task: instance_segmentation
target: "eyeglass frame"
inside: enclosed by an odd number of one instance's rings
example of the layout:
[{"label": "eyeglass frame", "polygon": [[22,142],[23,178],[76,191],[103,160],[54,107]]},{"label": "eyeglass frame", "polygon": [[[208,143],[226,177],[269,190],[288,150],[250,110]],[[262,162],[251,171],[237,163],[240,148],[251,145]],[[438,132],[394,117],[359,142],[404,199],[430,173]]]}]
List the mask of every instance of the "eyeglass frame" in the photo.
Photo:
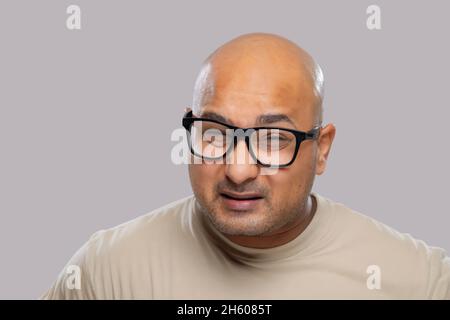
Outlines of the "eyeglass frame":
[{"label": "eyeglass frame", "polygon": [[[185,113],[182,120],[182,125],[186,130],[189,135],[191,135],[191,130],[192,126],[195,121],[206,121],[216,123],[234,130],[233,135],[233,144],[225,151],[223,155],[216,158],[212,158],[197,154],[193,149],[190,136],[188,137],[188,141],[191,153],[194,155],[206,160],[218,159],[226,157],[229,153],[232,146],[240,135],[236,135],[236,130],[242,130],[245,135],[245,142],[248,151],[257,164],[264,167],[277,168],[282,168],[290,166],[294,162],[297,157],[300,145],[303,141],[310,140],[315,140],[319,137],[322,126],[316,126],[308,131],[301,131],[288,128],[266,127],[255,127],[243,128],[235,126],[213,119],[197,117],[193,116],[193,111],[191,110]],[[273,129],[284,130],[294,134],[296,140],[296,144],[293,156],[289,163],[281,165],[275,165],[265,164],[259,161],[258,157],[254,153],[249,141],[249,135],[247,134],[247,130],[252,130],[257,131],[261,129]]]}]

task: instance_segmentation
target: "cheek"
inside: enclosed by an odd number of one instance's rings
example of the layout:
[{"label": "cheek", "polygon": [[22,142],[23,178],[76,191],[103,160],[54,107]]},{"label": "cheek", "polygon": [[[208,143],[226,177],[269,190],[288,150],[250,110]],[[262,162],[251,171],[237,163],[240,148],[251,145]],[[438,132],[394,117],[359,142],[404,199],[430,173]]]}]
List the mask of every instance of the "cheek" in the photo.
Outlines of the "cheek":
[{"label": "cheek", "polygon": [[315,171],[315,151],[314,146],[309,142],[311,141],[306,141],[306,143],[303,141],[296,159],[293,164],[289,168],[290,172],[291,170],[292,177],[295,177],[299,179],[303,182],[309,179],[311,175],[313,175]]},{"label": "cheek", "polygon": [[291,166],[285,169],[281,169],[278,173],[272,176],[268,176],[268,181],[270,185],[272,196],[274,202],[280,202],[289,201],[289,199],[298,199],[305,191],[311,178],[312,170],[312,159],[297,159]]},{"label": "cheek", "polygon": [[221,170],[219,165],[193,164],[189,164],[189,173],[192,186],[195,193],[199,193],[204,197],[210,197],[214,193],[215,187],[221,178],[220,174]]},{"label": "cheek", "polygon": [[270,177],[269,182],[273,201],[277,202],[284,201],[288,199],[297,197],[299,186],[303,184],[303,177],[300,172],[298,172],[292,168],[288,170],[282,170],[277,174]]}]

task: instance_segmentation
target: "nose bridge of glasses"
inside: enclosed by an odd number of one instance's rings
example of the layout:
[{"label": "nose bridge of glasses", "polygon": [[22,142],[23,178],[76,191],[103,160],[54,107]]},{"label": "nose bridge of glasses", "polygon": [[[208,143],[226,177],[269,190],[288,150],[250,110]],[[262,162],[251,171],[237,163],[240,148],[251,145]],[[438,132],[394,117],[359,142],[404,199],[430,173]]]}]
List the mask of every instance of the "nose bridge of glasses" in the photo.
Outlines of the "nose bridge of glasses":
[{"label": "nose bridge of glasses", "polygon": [[227,157],[232,159],[231,164],[257,164],[255,156],[251,150],[249,139],[254,129],[234,128],[236,129],[229,129],[231,130],[226,132],[230,135],[229,140],[231,143],[227,151]]},{"label": "nose bridge of glasses", "polygon": [[[267,139],[268,135],[268,132],[278,132],[279,128],[227,128],[224,134],[227,146],[226,147],[225,155],[228,160],[232,159],[231,163],[235,163],[236,157],[238,165],[246,163],[253,164],[258,164],[258,155],[262,152],[261,145],[267,148],[267,144],[264,142],[256,142],[262,139]],[[272,142],[272,146],[278,144],[276,140],[275,142]],[[273,155],[278,156],[277,152],[272,154],[273,159]]]}]

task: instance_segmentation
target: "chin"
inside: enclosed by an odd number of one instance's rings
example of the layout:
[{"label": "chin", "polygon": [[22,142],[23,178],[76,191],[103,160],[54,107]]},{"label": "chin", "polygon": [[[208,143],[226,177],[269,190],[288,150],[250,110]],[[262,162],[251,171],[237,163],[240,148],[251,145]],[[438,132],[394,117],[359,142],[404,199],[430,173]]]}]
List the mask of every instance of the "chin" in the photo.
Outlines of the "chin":
[{"label": "chin", "polygon": [[[231,212],[228,211],[221,213],[219,217],[215,217],[212,219],[215,226],[221,233],[232,236],[257,236],[262,235],[269,231],[271,227],[266,224],[268,223],[264,221],[264,213],[246,212]],[[262,215],[261,219],[257,219],[256,215]]]}]

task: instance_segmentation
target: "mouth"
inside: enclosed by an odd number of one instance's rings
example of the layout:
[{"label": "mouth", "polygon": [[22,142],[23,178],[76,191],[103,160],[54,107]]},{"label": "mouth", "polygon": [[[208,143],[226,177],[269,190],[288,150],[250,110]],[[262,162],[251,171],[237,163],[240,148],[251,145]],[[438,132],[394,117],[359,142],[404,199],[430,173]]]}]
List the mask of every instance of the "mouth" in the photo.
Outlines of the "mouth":
[{"label": "mouth", "polygon": [[257,193],[237,193],[225,191],[220,193],[220,195],[223,200],[225,207],[230,210],[235,211],[247,211],[254,210],[261,203],[264,198],[261,194]]}]

